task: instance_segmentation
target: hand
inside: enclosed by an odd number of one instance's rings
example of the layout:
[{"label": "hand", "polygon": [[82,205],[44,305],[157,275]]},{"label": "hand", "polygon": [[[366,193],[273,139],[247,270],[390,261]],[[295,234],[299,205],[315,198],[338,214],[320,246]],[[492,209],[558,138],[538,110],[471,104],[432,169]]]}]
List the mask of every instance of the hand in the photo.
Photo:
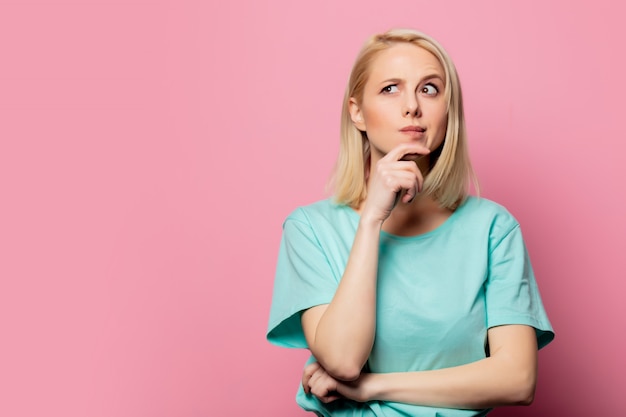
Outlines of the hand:
[{"label": "hand", "polygon": [[415,155],[426,155],[430,153],[430,149],[415,143],[405,143],[396,147],[378,161],[370,174],[367,196],[362,214],[363,218],[382,222],[388,217],[399,200],[405,203],[410,203],[421,190],[424,179],[415,161],[410,158]]},{"label": "hand", "polygon": [[303,372],[302,383],[305,393],[315,395],[322,403],[329,403],[342,397],[337,392],[339,381],[330,376],[321,366],[318,362],[313,362],[305,367]]},{"label": "hand", "polygon": [[336,400],[340,398],[345,398],[359,402],[365,402],[370,400],[368,390],[373,374],[363,373],[357,380],[348,382],[338,380],[329,375],[318,362],[313,362],[305,367],[303,373],[302,382],[305,393],[314,395],[325,404]]}]

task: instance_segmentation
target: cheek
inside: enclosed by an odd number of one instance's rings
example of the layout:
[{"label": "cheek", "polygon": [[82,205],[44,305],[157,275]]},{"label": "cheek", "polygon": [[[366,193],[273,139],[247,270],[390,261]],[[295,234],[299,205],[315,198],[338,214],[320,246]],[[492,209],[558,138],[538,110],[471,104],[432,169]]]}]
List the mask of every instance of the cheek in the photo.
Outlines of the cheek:
[{"label": "cheek", "polygon": [[377,106],[379,107],[372,106],[364,109],[363,113],[364,121],[366,125],[366,131],[374,131],[383,127],[387,118],[385,111],[390,111],[384,106]]},{"label": "cheek", "polygon": [[436,133],[435,144],[437,148],[445,140],[446,132],[447,132],[448,116],[447,111],[439,109],[437,115],[435,119],[435,123],[437,134]]},{"label": "cheek", "polygon": [[447,113],[441,118],[440,127],[442,131],[443,129],[444,135],[447,128],[448,121],[448,117]]},{"label": "cheek", "polygon": [[447,126],[448,114],[447,109],[444,102],[444,104],[438,104],[433,110],[433,114],[436,124],[439,129],[445,130]]},{"label": "cheek", "polygon": [[440,125],[438,130],[440,131],[441,139],[442,143],[445,138],[447,131],[448,120],[447,113],[441,120]]},{"label": "cheek", "polygon": [[366,133],[376,130],[376,127],[378,123],[376,114],[375,113],[363,111],[362,115],[363,117],[363,121]]}]

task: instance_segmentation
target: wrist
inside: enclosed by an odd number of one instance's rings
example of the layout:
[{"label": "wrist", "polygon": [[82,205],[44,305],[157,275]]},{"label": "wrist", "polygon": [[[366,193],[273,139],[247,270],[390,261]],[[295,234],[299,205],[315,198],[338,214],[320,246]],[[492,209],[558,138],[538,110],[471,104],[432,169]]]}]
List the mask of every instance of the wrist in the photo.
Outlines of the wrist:
[{"label": "wrist", "polygon": [[381,230],[384,220],[379,219],[372,216],[367,215],[366,213],[363,213],[360,218],[359,223],[359,227],[366,230],[378,232]]},{"label": "wrist", "polygon": [[380,399],[383,389],[381,383],[381,379],[384,378],[384,374],[367,373],[363,375],[361,383],[362,390],[363,402],[373,401]]}]

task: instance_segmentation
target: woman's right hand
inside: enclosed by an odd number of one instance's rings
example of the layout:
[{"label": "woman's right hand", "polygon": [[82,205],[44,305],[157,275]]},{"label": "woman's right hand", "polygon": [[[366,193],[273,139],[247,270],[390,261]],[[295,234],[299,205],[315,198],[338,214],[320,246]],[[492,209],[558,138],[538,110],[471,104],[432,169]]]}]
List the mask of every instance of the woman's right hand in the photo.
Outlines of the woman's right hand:
[{"label": "woman's right hand", "polygon": [[381,159],[371,168],[366,198],[361,217],[376,222],[382,222],[389,217],[393,209],[400,200],[404,203],[410,203],[422,189],[424,178],[416,163],[412,157],[416,155],[429,155],[430,149],[416,143],[404,143],[397,146]]}]

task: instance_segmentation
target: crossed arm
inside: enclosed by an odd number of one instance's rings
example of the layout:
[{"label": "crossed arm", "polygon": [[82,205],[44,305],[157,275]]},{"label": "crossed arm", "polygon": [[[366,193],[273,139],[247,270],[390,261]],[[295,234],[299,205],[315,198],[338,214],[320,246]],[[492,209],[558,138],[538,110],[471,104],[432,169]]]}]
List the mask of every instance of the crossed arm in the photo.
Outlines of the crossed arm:
[{"label": "crossed arm", "polygon": [[355,381],[343,381],[332,376],[317,362],[311,364],[306,367],[303,374],[303,384],[305,392],[315,394],[322,402],[330,402],[342,397],[362,402],[376,400],[400,402],[421,405],[468,409],[487,408],[504,405],[529,405],[533,400],[536,381],[537,357],[537,348],[535,332],[532,327],[521,325],[508,325],[491,328],[488,332],[491,355],[487,358],[461,366],[429,371],[377,374],[363,373]]},{"label": "crossed arm", "polygon": [[[537,342],[534,328],[523,325],[507,325],[490,328],[487,333],[490,355],[482,360],[460,366],[428,371],[375,374],[361,372],[373,345],[375,330],[376,283],[375,270],[369,263],[378,259],[374,256],[369,257],[376,249],[368,246],[373,230],[359,227],[346,272],[331,303],[310,308],[302,314],[302,324],[309,348],[317,361],[305,367],[302,381],[305,392],[313,394],[324,402],[330,402],[342,397],[361,402],[375,400],[399,402],[420,405],[467,409],[489,408],[504,405],[527,405],[533,402],[537,371]],[[379,239],[371,239],[377,248]]]}]

